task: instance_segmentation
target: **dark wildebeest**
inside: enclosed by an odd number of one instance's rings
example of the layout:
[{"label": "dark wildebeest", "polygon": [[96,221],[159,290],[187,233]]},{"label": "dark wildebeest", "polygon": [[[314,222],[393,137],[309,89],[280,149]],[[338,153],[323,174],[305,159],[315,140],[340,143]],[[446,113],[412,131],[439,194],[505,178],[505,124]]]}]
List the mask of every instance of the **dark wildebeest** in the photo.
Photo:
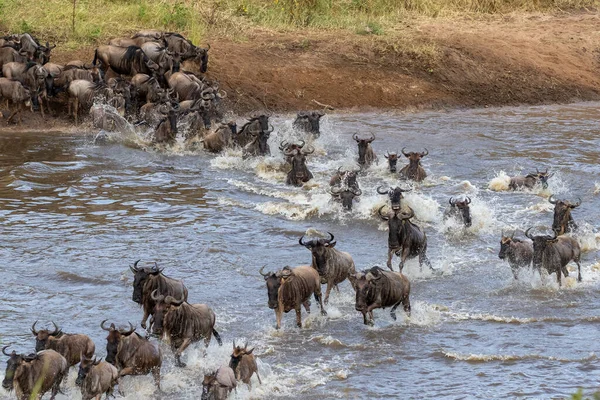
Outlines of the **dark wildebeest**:
[{"label": "dark wildebeest", "polygon": [[40,44],[37,40],[27,33],[21,35],[20,40],[20,45],[21,51],[24,51],[27,55],[28,59],[34,61],[44,64],[50,60],[50,56],[51,50],[55,48],[56,44],[52,46],[47,42],[45,46]]},{"label": "dark wildebeest", "polygon": [[333,186],[330,190],[333,197],[340,200],[344,209],[349,211],[353,209],[352,208],[354,198],[359,196],[363,193],[361,190],[346,186]]},{"label": "dark wildebeest", "polygon": [[342,167],[339,167],[337,171],[330,180],[330,186],[344,186],[358,190],[360,189],[357,180],[357,175],[360,170],[355,170],[347,171],[349,170],[342,171]]},{"label": "dark wildebeest", "polygon": [[44,111],[42,102],[45,98],[48,107],[48,93],[52,91],[52,87],[46,86],[49,82],[47,79],[49,75],[45,68],[41,65],[33,62],[23,63],[10,62],[3,65],[2,72],[5,78],[18,80],[31,91],[33,107],[39,107],[43,118],[44,116]]},{"label": "dark wildebeest", "polygon": [[280,329],[283,312],[287,313],[293,309],[296,311],[296,323],[299,328],[302,328],[301,311],[302,304],[307,312],[310,313],[310,297],[313,293],[315,298],[319,303],[322,315],[327,315],[323,305],[321,293],[320,278],[318,272],[310,266],[306,265],[293,268],[286,266],[281,271],[263,273],[264,265],[259,272],[264,278],[266,282],[268,294],[268,304],[269,308],[274,309],[276,317],[276,329]]},{"label": "dark wildebeest", "polygon": [[188,290],[181,280],[177,280],[163,275],[164,268],[158,268],[156,262],[152,268],[137,267],[140,260],[137,260],[130,268],[134,275],[132,300],[143,306],[143,316],[141,322],[141,327],[145,329],[147,318],[152,315],[156,304],[152,297],[152,292],[158,289],[158,294],[166,296],[169,295],[178,298],[183,296],[186,301],[188,294]]},{"label": "dark wildebeest", "polygon": [[544,235],[530,236],[529,232],[530,228],[524,234],[533,241],[533,268],[538,270],[541,275],[541,267],[545,268],[549,275],[556,272],[558,285],[561,286],[561,271],[567,278],[568,272],[567,265],[570,261],[574,261],[578,267],[578,282],[582,281],[580,261],[580,246],[576,240],[567,236],[558,236],[554,231],[554,236]]},{"label": "dark wildebeest", "polygon": [[505,236],[503,233],[500,244],[500,250],[498,257],[503,260],[507,259],[512,272],[515,279],[518,279],[518,270],[521,268],[525,268],[530,266],[533,258],[533,246],[531,242],[527,242],[514,238],[514,233],[510,236]]},{"label": "dark wildebeest", "polygon": [[179,72],[180,68],[181,58],[178,54],[172,53],[159,43],[153,42],[145,42],[140,46],[149,59],[158,65],[157,77],[161,82],[161,86],[166,87],[168,84],[166,77],[174,73]]},{"label": "dark wildebeest", "polygon": [[233,345],[233,350],[230,361],[229,366],[234,372],[236,380],[243,382],[251,387],[251,378],[253,374],[256,374],[260,385],[262,383],[258,371],[258,369],[255,357],[253,353],[254,348],[248,349],[248,343],[246,342],[243,347],[236,345],[234,340]]},{"label": "dark wildebeest", "polygon": [[18,51],[11,47],[0,47],[0,68],[2,68],[4,64],[11,62],[27,63],[28,59],[26,55],[26,52],[22,50]]},{"label": "dark wildebeest", "polygon": [[177,104],[168,98],[160,102],[154,103],[147,103],[142,106],[139,111],[140,123],[142,122],[151,127],[157,126],[160,121],[168,115],[169,111],[175,109],[177,106]]},{"label": "dark wildebeest", "polygon": [[313,147],[309,149],[301,149],[284,152],[285,156],[290,158],[291,170],[287,173],[286,184],[291,185],[300,186],[313,178],[313,174],[308,169],[306,163],[306,155],[312,154],[315,151]]},{"label": "dark wildebeest", "polygon": [[368,270],[357,273],[351,277],[356,291],[356,298],[355,309],[363,314],[363,318],[364,324],[374,325],[373,309],[380,308],[392,307],[390,314],[394,321],[396,317],[395,311],[401,303],[405,311],[409,317],[411,309],[409,296],[410,294],[410,283],[406,276],[400,272],[386,271],[376,266]]},{"label": "dark wildebeest", "polygon": [[[291,162],[292,156],[294,151],[300,151],[304,148],[305,144],[305,140],[300,140],[300,144],[296,143],[288,143],[288,142],[284,140],[284,141],[280,142],[279,150],[285,155],[285,161],[287,164],[291,164]],[[314,148],[311,152],[311,153],[314,152]],[[289,154],[291,155],[286,155]]]},{"label": "dark wildebeest", "polygon": [[232,390],[236,388],[237,384],[234,371],[230,366],[222,366],[213,374],[204,375],[203,384],[203,389],[201,397],[201,400],[226,400]]},{"label": "dark wildebeest", "polygon": [[553,199],[553,196],[550,196],[549,201],[550,203],[555,205],[554,210],[554,215],[552,228],[559,236],[577,229],[577,225],[574,220],[571,214],[571,210],[580,206],[581,204],[581,200],[579,197],[577,203],[572,203],[566,200],[557,200]]},{"label": "dark wildebeest", "polygon": [[192,100],[197,100],[201,98],[208,97],[203,91],[207,85],[200,79],[191,74],[183,72],[175,72],[168,79],[168,85],[174,92],[179,100],[179,101]]},{"label": "dark wildebeest", "polygon": [[69,98],[68,109],[69,116],[71,113],[71,107],[73,107],[73,114],[76,124],[78,124],[78,119],[79,109],[82,108],[88,111],[96,98],[107,100],[113,99],[115,96],[114,91],[103,82],[96,83],[85,80],[74,80],[69,84],[68,89]]},{"label": "dark wildebeest", "polygon": [[239,130],[235,138],[237,145],[243,148],[248,144],[254,140],[262,132],[269,132],[269,115],[262,114],[248,118],[248,122],[243,125]]},{"label": "dark wildebeest", "polygon": [[144,375],[152,373],[157,389],[160,391],[160,371],[162,363],[162,355],[159,347],[135,332],[135,327],[130,323],[130,330],[117,329],[113,323],[108,328],[104,326],[105,320],[100,325],[103,330],[108,331],[106,352],[107,351],[106,361],[116,367],[119,372],[119,377],[130,375]]},{"label": "dark wildebeest", "polygon": [[184,367],[187,365],[181,361],[181,355],[186,348],[191,344],[204,339],[205,345],[208,346],[213,335],[220,346],[223,342],[214,327],[216,321],[216,317],[212,309],[205,304],[190,304],[185,301],[183,297],[176,299],[170,296],[157,295],[156,289],[151,295],[156,304],[154,312],[154,322],[152,328],[152,333],[160,336],[170,343],[178,367]]},{"label": "dark wildebeest", "polygon": [[157,103],[167,101],[172,91],[171,89],[167,91],[161,88],[157,80],[154,78],[146,74],[137,74],[130,80],[134,88],[134,98],[137,102],[150,103]]},{"label": "dark wildebeest", "polygon": [[208,59],[208,52],[210,49],[210,45],[207,45],[207,48],[203,48],[193,45],[191,41],[176,33],[166,32],[168,33],[164,33],[164,40],[169,51],[180,55],[182,61],[193,60],[200,64],[200,73],[207,73]]},{"label": "dark wildebeest", "polygon": [[329,232],[330,239],[315,239],[303,242],[304,234],[299,240],[299,244],[310,250],[312,255],[312,262],[311,266],[318,272],[321,284],[327,284],[324,301],[327,305],[331,289],[335,286],[347,279],[351,275],[355,273],[355,265],[351,255],[348,253],[335,249],[336,241],[334,241],[334,235]]},{"label": "dark wildebeest", "polygon": [[47,349],[55,350],[62,355],[66,359],[69,366],[73,366],[80,362],[81,353],[87,357],[93,356],[95,349],[95,345],[91,338],[83,334],[64,334],[60,328],[53,322],[54,328],[54,332],[44,329],[37,331],[35,330],[36,320],[31,327],[31,331],[36,338],[36,344],[35,348],[37,352]]},{"label": "dark wildebeest", "polygon": [[323,112],[314,111],[310,112],[298,112],[297,117],[293,123],[294,128],[305,132],[310,133],[315,137],[319,137],[320,133],[320,118],[325,115]]},{"label": "dark wildebeest", "polygon": [[125,48],[115,46],[105,45],[97,48],[94,56],[93,65],[95,66],[99,59],[102,63],[101,67],[106,74],[109,67],[118,74],[132,76],[141,73],[153,76],[159,70],[159,66],[151,60],[148,57],[140,47],[132,46]]},{"label": "dark wildebeest", "polygon": [[376,139],[375,135],[371,133],[371,138],[360,138],[356,132],[353,136],[353,139],[357,142],[358,146],[358,164],[363,168],[368,168],[377,158],[372,148],[371,143]]},{"label": "dark wildebeest", "polygon": [[163,143],[169,145],[174,145],[178,131],[177,126],[177,112],[172,109],[168,111],[168,114],[158,123],[153,136],[153,144],[159,144]]},{"label": "dark wildebeest", "polygon": [[465,227],[469,228],[472,224],[472,219],[470,211],[470,207],[471,199],[467,197],[461,200],[457,200],[452,197],[449,200],[449,207],[445,210],[444,215],[444,220],[451,218],[453,218],[463,223]]},{"label": "dark wildebeest", "polygon": [[540,172],[536,167],[536,173],[532,173],[525,176],[519,176],[511,177],[509,184],[509,189],[514,190],[525,188],[529,189],[533,189],[538,183],[541,183],[543,189],[545,189],[549,186],[547,182],[549,178],[553,176],[553,173],[549,174],[547,168],[544,172]]},{"label": "dark wildebeest", "polygon": [[54,399],[60,390],[60,385],[63,379],[68,374],[68,366],[67,362],[63,356],[53,350],[45,350],[35,354],[26,355],[22,354],[18,354],[14,351],[7,353],[6,350],[9,346],[5,346],[2,350],[3,354],[9,357],[2,385],[5,390],[10,391],[15,390],[16,396],[18,400],[41,399],[44,394],[51,390],[51,400]]},{"label": "dark wildebeest", "polygon": [[412,152],[406,153],[402,148],[402,154],[409,159],[409,164],[402,168],[399,173],[401,177],[419,182],[424,180],[427,175],[425,171],[421,165],[421,159],[428,155],[428,151],[425,147],[425,152]]},{"label": "dark wildebeest", "polygon": [[411,189],[403,189],[399,187],[391,188],[391,187],[387,190],[381,186],[376,189],[379,194],[386,195],[386,193],[389,197],[391,205],[391,209],[394,211],[397,211],[401,209],[401,201],[404,197],[402,193],[411,191]]},{"label": "dark wildebeest", "polygon": [[394,253],[401,258],[399,265],[399,270],[401,273],[406,260],[419,256],[419,265],[422,271],[422,264],[425,263],[432,271],[433,269],[429,260],[426,255],[427,245],[427,240],[426,235],[420,228],[409,220],[414,216],[414,212],[412,208],[408,214],[403,213],[398,210],[394,210],[386,216],[381,213],[383,206],[378,211],[381,219],[388,222],[389,235],[388,238],[388,258],[387,265],[389,269],[393,271],[392,264],[392,256]]},{"label": "dark wildebeest", "polygon": [[0,78],[0,100],[5,99],[13,105],[14,109],[10,114],[6,121],[8,123],[16,116],[18,115],[20,125],[21,121],[21,112],[24,106],[26,107],[31,104],[31,92],[18,81],[5,78]]},{"label": "dark wildebeest", "polygon": [[119,374],[115,366],[105,361],[88,358],[82,354],[80,367],[76,381],[76,385],[80,386],[82,395],[82,400],[92,400],[95,396],[97,400],[100,400],[102,394],[106,393],[106,398],[113,396],[113,387],[119,383]]},{"label": "dark wildebeest", "polygon": [[392,173],[396,173],[397,169],[398,154],[395,152],[391,152],[393,153],[385,152],[387,153],[383,156],[388,160],[389,171]]},{"label": "dark wildebeest", "polygon": [[204,148],[209,151],[216,153],[222,151],[226,147],[230,147],[233,143],[233,139],[237,133],[237,124],[233,121],[231,121],[226,124],[221,124],[215,131],[211,132],[204,136],[203,141]]},{"label": "dark wildebeest", "polygon": [[271,154],[270,149],[268,142],[271,133],[272,133],[274,129],[271,125],[271,130],[261,130],[257,132],[251,133],[253,138],[243,149],[243,153],[244,157],[255,156],[266,156]]},{"label": "dark wildebeest", "polygon": [[55,78],[53,83],[55,87],[55,91],[59,91],[67,87],[72,81],[77,80],[85,80],[96,83],[103,81],[102,74],[100,69],[96,67],[90,69],[71,67],[65,67],[58,77]]}]

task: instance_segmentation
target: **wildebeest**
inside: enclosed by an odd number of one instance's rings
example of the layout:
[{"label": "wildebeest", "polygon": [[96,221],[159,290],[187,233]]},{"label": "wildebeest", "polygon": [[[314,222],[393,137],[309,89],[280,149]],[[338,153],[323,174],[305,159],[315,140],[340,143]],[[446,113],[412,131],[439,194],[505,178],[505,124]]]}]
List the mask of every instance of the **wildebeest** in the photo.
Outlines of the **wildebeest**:
[{"label": "wildebeest", "polygon": [[203,384],[203,389],[201,397],[201,400],[226,400],[231,391],[236,388],[237,383],[233,369],[228,366],[222,366],[212,374],[204,375]]},{"label": "wildebeest", "polygon": [[202,93],[206,85],[203,81],[192,74],[190,74],[183,72],[175,72],[168,79],[168,85],[175,93],[179,101],[192,100],[197,100],[201,98],[209,98],[207,93]]},{"label": "wildebeest", "polygon": [[396,173],[397,169],[398,154],[395,152],[391,152],[393,153],[385,152],[387,153],[383,156],[388,160],[388,165],[390,173]]},{"label": "wildebeest", "polygon": [[191,344],[204,339],[205,345],[208,346],[213,335],[220,346],[223,342],[214,327],[216,321],[216,317],[212,309],[205,304],[189,304],[182,297],[178,299],[170,296],[157,295],[156,289],[151,295],[156,304],[154,311],[154,322],[152,328],[152,332],[168,341],[175,356],[177,366],[182,367],[187,365],[181,361],[181,355],[186,348]]},{"label": "wildebeest", "polygon": [[353,200],[362,194],[362,190],[346,186],[333,186],[330,190],[333,197],[340,200],[344,209],[349,211],[352,210]]},{"label": "wildebeest", "polygon": [[314,148],[306,149],[301,148],[301,149],[283,152],[285,156],[290,158],[291,170],[287,173],[286,184],[291,185],[300,186],[313,178],[313,174],[309,170],[306,164],[306,155],[312,154],[315,151]]},{"label": "wildebeest", "polygon": [[233,121],[231,121],[226,124],[221,124],[215,131],[211,132],[204,136],[203,143],[205,149],[211,152],[218,152],[222,151],[226,147],[233,145],[233,139],[237,133],[237,124]]},{"label": "wildebeest", "polygon": [[406,153],[402,148],[402,154],[409,159],[409,164],[402,168],[399,173],[401,177],[419,182],[425,179],[427,175],[425,171],[421,165],[421,159],[428,155],[428,151],[425,147],[425,152],[412,152]]},{"label": "wildebeest", "polygon": [[498,257],[503,260],[507,259],[512,272],[515,279],[518,279],[518,269],[530,266],[533,258],[533,246],[531,242],[527,242],[514,238],[514,233],[510,236],[505,236],[503,233],[500,244],[500,250]]},{"label": "wildebeest", "polygon": [[102,394],[106,393],[107,399],[113,395],[114,386],[118,384],[119,380],[119,374],[115,366],[105,361],[89,358],[82,354],[80,367],[76,381],[76,385],[80,386],[82,395],[82,400],[92,400],[95,396],[97,400],[100,400]]},{"label": "wildebeest", "polygon": [[319,137],[320,133],[320,118],[326,115],[322,112],[312,111],[310,112],[301,112],[297,113],[297,117],[293,123],[293,127],[297,129],[305,132],[310,133],[315,137]]},{"label": "wildebeest", "polygon": [[65,67],[58,77],[55,78],[53,83],[57,91],[67,87],[72,81],[77,80],[85,80],[96,83],[100,82],[103,80],[100,68],[94,67],[90,69],[82,68],[69,67]]},{"label": "wildebeest", "polygon": [[54,399],[60,390],[60,384],[68,372],[68,364],[64,357],[54,350],[45,350],[31,355],[18,354],[14,351],[7,353],[6,349],[10,346],[5,346],[1,349],[3,354],[9,357],[2,386],[7,391],[15,391],[17,399],[22,400],[41,399],[44,394],[51,390],[51,400]]},{"label": "wildebeest", "polygon": [[358,190],[360,189],[357,180],[358,173],[361,169],[355,170],[342,170],[342,167],[339,167],[336,173],[332,177],[329,182],[330,186],[344,186]]},{"label": "wildebeest", "polygon": [[269,131],[269,115],[264,114],[260,114],[251,116],[245,124],[239,129],[235,139],[237,145],[243,148],[249,143],[262,131]]},{"label": "wildebeest", "polygon": [[48,103],[48,92],[52,90],[52,87],[47,86],[49,82],[47,79],[49,75],[45,68],[41,65],[33,62],[23,63],[10,62],[3,65],[2,70],[4,77],[11,79],[15,79],[21,82],[24,86],[28,88],[30,92],[32,101],[35,107],[39,106],[43,118],[44,116],[44,111],[42,101],[45,99]]},{"label": "wildebeest", "polygon": [[235,341],[233,343],[233,351],[231,355],[229,366],[234,372],[236,380],[243,382],[251,387],[251,378],[253,374],[256,374],[260,385],[262,383],[258,371],[258,369],[255,357],[253,353],[254,348],[248,349],[248,343],[246,342],[243,347],[241,346],[236,346]]},{"label": "wildebeest", "polygon": [[179,54],[181,57],[182,61],[191,60],[199,62],[200,66],[200,73],[207,73],[208,59],[208,52],[210,49],[210,45],[205,48],[198,47],[192,44],[192,42],[178,33],[166,32],[163,37],[169,51]]},{"label": "wildebeest", "polygon": [[541,183],[543,189],[546,189],[548,186],[547,180],[555,174],[549,173],[547,168],[544,172],[540,172],[536,167],[536,173],[531,173],[525,176],[519,176],[511,177],[509,184],[509,189],[514,190],[525,188],[529,189],[533,189],[537,183]]},{"label": "wildebeest", "polygon": [[93,65],[96,66],[99,59],[102,63],[101,68],[106,72],[109,67],[117,73],[122,75],[133,76],[140,72],[151,76],[159,71],[159,66],[147,57],[143,50],[136,46],[131,46],[126,48],[108,45],[104,45],[97,48],[94,56]]},{"label": "wildebeest", "polygon": [[363,314],[363,318],[364,324],[374,325],[373,310],[377,308],[381,308],[392,307],[390,314],[395,321],[396,317],[395,311],[400,304],[402,304],[405,312],[410,316],[411,307],[409,298],[410,292],[410,282],[401,272],[385,271],[376,265],[370,269],[355,274],[352,278],[356,292],[356,296],[355,309]]},{"label": "wildebeest", "polygon": [[55,330],[51,331],[44,329],[37,331],[35,330],[36,320],[31,327],[31,331],[36,338],[36,344],[35,348],[37,352],[48,349],[55,350],[65,358],[69,366],[73,366],[80,362],[80,358],[81,354],[89,357],[93,356],[95,349],[94,343],[89,336],[82,334],[64,334],[60,328],[52,321]]},{"label": "wildebeest", "polygon": [[351,275],[355,273],[355,265],[351,255],[347,253],[334,248],[337,242],[334,239],[334,235],[329,232],[330,239],[314,239],[303,242],[304,234],[299,240],[299,244],[311,251],[312,257],[312,262],[311,266],[319,273],[321,284],[327,284],[324,301],[327,305],[331,289],[348,278]]},{"label": "wildebeest", "polygon": [[[272,133],[274,129],[271,125],[271,130],[259,130],[261,131],[250,133],[253,138],[243,149],[243,153],[244,157],[253,156],[266,156],[271,154],[270,149],[268,142],[271,133]],[[239,133],[242,134],[242,132]]]},{"label": "wildebeest", "polygon": [[392,210],[396,211],[401,209],[401,201],[404,197],[402,193],[411,191],[411,189],[403,189],[399,187],[390,188],[386,190],[382,185],[376,189],[378,193],[384,195],[388,194],[390,201]]},{"label": "wildebeest", "polygon": [[[285,140],[280,142],[279,150],[283,152],[284,154],[286,163],[291,165],[291,160],[292,156],[294,153],[294,151],[300,151],[304,148],[305,144],[305,140],[300,140],[300,143],[295,143],[293,142],[289,143]],[[314,152],[314,148],[313,150],[310,152]]]},{"label": "wildebeest", "polygon": [[375,135],[371,133],[371,138],[360,138],[356,132],[353,136],[353,139],[357,142],[358,146],[358,164],[363,168],[368,168],[377,158],[372,148],[371,143],[376,139]]},{"label": "wildebeest", "polygon": [[51,46],[47,41],[45,46],[40,44],[37,40],[27,33],[20,35],[20,46],[21,50],[27,54],[28,59],[34,61],[44,64],[50,61],[50,56],[51,50],[57,46],[55,45]]},{"label": "wildebeest", "polygon": [[464,226],[468,228],[472,225],[472,219],[470,211],[471,198],[467,197],[461,200],[455,199],[452,196],[449,200],[449,207],[445,210],[444,215],[444,220],[451,218],[455,218],[457,220],[462,222]]},{"label": "wildebeest", "polygon": [[154,103],[167,101],[172,91],[171,89],[167,91],[161,88],[156,78],[150,76],[146,74],[137,74],[130,80],[134,88],[134,97],[138,102],[141,101],[145,103]]},{"label": "wildebeest", "polygon": [[96,83],[85,80],[74,80],[69,84],[68,89],[69,98],[68,109],[69,116],[71,113],[71,107],[73,107],[73,114],[76,125],[78,122],[78,116],[80,107],[87,111],[92,106],[94,99],[99,98],[106,100],[113,99],[115,96],[114,91],[111,89],[103,82]]},{"label": "wildebeest", "polygon": [[153,143],[158,144],[163,143],[169,145],[171,145],[175,143],[178,131],[177,126],[177,112],[172,109],[168,111],[168,114],[158,123],[153,136]]},{"label": "wildebeest", "polygon": [[129,322],[130,330],[117,329],[113,323],[108,328],[104,326],[106,319],[99,324],[103,330],[108,331],[106,353],[106,361],[116,367],[119,372],[119,377],[129,375],[145,375],[151,372],[157,388],[160,391],[160,371],[162,363],[162,355],[159,347],[135,332],[135,327]]},{"label": "wildebeest", "polygon": [[160,39],[156,38],[147,36],[140,36],[135,38],[114,38],[110,40],[108,44],[113,46],[124,47],[126,48],[132,46],[142,47],[143,44],[147,42],[153,42]]},{"label": "wildebeest", "polygon": [[181,57],[176,53],[171,53],[162,45],[156,42],[145,42],[140,47],[151,61],[152,60],[159,68],[157,71],[157,76],[161,81],[162,86],[167,86],[168,84],[165,77],[177,72],[179,72],[180,68]]},{"label": "wildebeest", "polygon": [[0,68],[2,68],[4,64],[11,62],[27,63],[28,59],[24,50],[18,51],[11,47],[0,47]]},{"label": "wildebeest", "polygon": [[313,293],[315,298],[319,303],[322,315],[327,315],[322,302],[321,290],[319,273],[310,266],[306,265],[293,268],[287,266],[276,272],[263,273],[264,265],[259,272],[264,278],[266,282],[268,294],[268,307],[275,310],[276,320],[276,329],[280,329],[282,315],[293,309],[296,311],[296,323],[299,328],[302,328],[301,311],[302,304],[307,312],[310,313],[310,297]]},{"label": "wildebeest", "polygon": [[13,105],[14,109],[6,119],[8,124],[17,114],[19,118],[19,123],[21,123],[21,113],[23,106],[29,106],[31,103],[31,92],[18,81],[5,78],[0,78],[0,100],[5,99]]},{"label": "wildebeest", "polygon": [[432,271],[433,269],[430,262],[426,255],[427,245],[427,240],[426,235],[420,228],[409,220],[414,216],[414,212],[412,208],[408,214],[403,213],[398,210],[394,210],[386,216],[380,212],[386,206],[384,205],[378,211],[380,218],[388,223],[389,232],[388,237],[388,258],[387,265],[389,269],[393,271],[392,264],[392,257],[394,253],[401,258],[399,265],[399,271],[402,272],[405,261],[410,258],[419,257],[419,265],[421,269],[424,262]]},{"label": "wildebeest", "polygon": [[531,236],[529,232],[531,228],[526,230],[525,235],[533,241],[533,267],[541,273],[541,267],[545,268],[549,275],[556,272],[558,285],[561,286],[561,271],[567,278],[568,274],[567,265],[570,261],[574,261],[578,267],[578,281],[582,281],[580,261],[580,246],[576,240],[567,236],[558,236],[555,231],[553,236],[545,235]]},{"label": "wildebeest", "polygon": [[577,229],[577,225],[574,220],[571,214],[571,210],[580,206],[581,204],[581,199],[579,198],[577,203],[572,203],[566,200],[557,200],[550,196],[549,201],[551,204],[555,205],[554,210],[554,215],[552,227],[553,231],[557,233],[559,236]]},{"label": "wildebeest", "polygon": [[152,268],[137,267],[140,260],[137,260],[130,268],[134,275],[132,300],[143,306],[143,316],[141,322],[141,327],[145,329],[148,316],[153,315],[154,308],[156,303],[152,297],[152,293],[157,290],[159,295],[169,295],[178,298],[183,297],[187,301],[188,294],[188,290],[181,280],[177,280],[166,276],[162,273],[165,268],[158,268],[156,262]]}]

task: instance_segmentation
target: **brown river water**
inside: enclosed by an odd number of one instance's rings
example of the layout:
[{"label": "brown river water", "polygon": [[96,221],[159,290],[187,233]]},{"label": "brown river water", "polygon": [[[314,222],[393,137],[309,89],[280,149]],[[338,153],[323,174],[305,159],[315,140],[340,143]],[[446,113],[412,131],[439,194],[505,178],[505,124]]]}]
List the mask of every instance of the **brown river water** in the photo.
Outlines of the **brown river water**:
[{"label": "brown river water", "polygon": [[[126,398],[200,399],[202,375],[228,362],[233,340],[248,340],[258,356],[262,385],[255,380],[251,392],[243,384],[231,398],[333,399],[412,398],[563,398],[582,388],[587,394],[599,388],[600,264],[598,260],[599,181],[600,105],[588,103],[560,106],[528,107],[408,114],[334,114],[323,117],[321,137],[314,142],[317,152],[307,161],[316,179],[300,188],[286,186],[282,155],[277,149],[280,140],[301,136],[291,128],[292,115],[272,119],[275,129],[270,141],[273,157],[242,160],[240,150],[214,156],[180,147],[163,152],[147,148],[142,138],[113,136],[108,145],[94,145],[93,133],[0,133],[0,341],[24,353],[34,350],[34,340],[29,329],[34,320],[55,321],[67,332],[87,333],[95,340],[98,356],[105,356],[105,332],[99,328],[100,321],[107,318],[123,326],[129,321],[139,325],[141,310],[131,299],[133,278],[128,266],[140,258],[142,263],[158,262],[167,275],[185,280],[191,303],[208,303],[215,311],[224,347],[212,342],[204,358],[202,344],[193,345],[185,352],[186,369],[176,368],[166,345],[161,394],[155,393],[151,377],[125,377],[121,384]],[[296,328],[294,312],[284,315],[282,329],[276,332],[274,311],[268,309],[265,283],[258,270],[311,263],[310,252],[297,243],[301,234],[330,231],[336,236],[338,249],[351,252],[359,269],[386,264],[387,228],[374,214],[387,199],[374,191],[378,185],[398,185],[398,177],[387,172],[383,153],[400,149],[417,150],[427,146],[430,154],[422,161],[430,176],[405,197],[428,236],[428,255],[438,272],[421,271],[414,259],[403,270],[412,282],[412,315],[408,317],[399,309],[397,322],[391,319],[388,310],[375,310],[375,327],[363,326],[361,314],[354,310],[354,292],[347,281],[331,296],[327,318],[319,315],[315,304],[302,329]],[[552,225],[552,207],[546,199],[550,194],[584,201],[572,214],[580,227],[583,283],[576,283],[574,269],[559,290],[554,276],[544,278],[524,270],[516,282],[507,264],[497,258],[501,231]],[[357,152],[352,133],[377,134],[373,147],[381,160],[366,175],[358,176],[363,194],[351,213],[343,212],[339,203],[330,202],[328,180],[339,166],[353,167]],[[536,167],[555,171],[547,190],[507,192],[507,176],[534,171]],[[467,229],[441,218],[450,196],[471,196],[473,226]],[[80,399],[73,368],[60,399]],[[15,396],[0,389],[1,400]],[[0,376],[4,376],[4,356]]]}]

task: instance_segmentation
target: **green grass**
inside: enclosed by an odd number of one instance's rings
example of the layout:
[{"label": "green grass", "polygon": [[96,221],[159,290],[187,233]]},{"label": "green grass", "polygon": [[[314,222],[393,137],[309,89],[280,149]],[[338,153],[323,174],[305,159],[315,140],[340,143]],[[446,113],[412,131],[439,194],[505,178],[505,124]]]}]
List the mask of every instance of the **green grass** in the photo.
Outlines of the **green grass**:
[{"label": "green grass", "polygon": [[57,41],[70,48],[103,42],[112,37],[123,36],[143,28],[151,28],[181,32],[197,44],[209,33],[234,37],[243,36],[249,29],[262,28],[273,30],[296,30],[305,28],[335,30],[346,30],[351,33],[370,35],[386,35],[407,20],[416,16],[431,17],[449,17],[467,14],[502,14],[514,12],[553,12],[594,9],[600,5],[600,0],[201,0],[76,0],[74,32],[72,26],[73,0],[0,0],[0,31],[5,32],[32,32],[44,40]]}]

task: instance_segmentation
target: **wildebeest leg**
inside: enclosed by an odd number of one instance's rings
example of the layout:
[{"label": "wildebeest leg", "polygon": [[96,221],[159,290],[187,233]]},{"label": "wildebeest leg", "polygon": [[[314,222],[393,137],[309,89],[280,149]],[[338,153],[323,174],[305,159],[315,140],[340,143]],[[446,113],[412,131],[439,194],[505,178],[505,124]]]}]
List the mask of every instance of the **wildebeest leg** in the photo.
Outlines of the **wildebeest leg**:
[{"label": "wildebeest leg", "polygon": [[404,310],[410,318],[411,311],[411,307],[410,303],[409,296],[404,296],[401,302],[403,305]]},{"label": "wildebeest leg", "polygon": [[390,312],[390,314],[393,320],[396,321],[397,319],[395,311],[400,304],[400,302],[397,302],[392,308]]},{"label": "wildebeest leg", "polygon": [[324,304],[328,304],[329,297],[333,284],[334,283],[328,282],[327,285],[324,302]]},{"label": "wildebeest leg", "polygon": [[314,293],[314,296],[315,298],[318,302],[320,306],[321,311],[321,315],[326,316],[327,314],[327,312],[325,311],[322,299],[321,289],[321,285],[319,284],[316,289]]},{"label": "wildebeest leg", "polygon": [[580,263],[578,258],[573,261],[577,264],[578,268],[578,282],[580,282],[582,281],[581,268]]},{"label": "wildebeest leg", "polygon": [[300,305],[297,305],[295,309],[296,313],[296,320],[297,326],[298,328],[302,328],[301,313],[301,309]]},{"label": "wildebeest leg", "polygon": [[511,266],[511,270],[513,274],[515,280],[518,280],[518,268],[516,267]]},{"label": "wildebeest leg", "polygon": [[394,249],[390,248],[388,250],[388,254],[387,267],[392,271],[393,271],[392,264],[392,258],[394,253]]},{"label": "wildebeest leg", "polygon": [[368,324],[372,326],[374,325],[374,322],[373,309],[382,307],[379,304],[375,303],[374,303],[369,306],[368,306],[366,311],[369,315],[370,319],[369,318]]},{"label": "wildebeest leg", "polygon": [[420,270],[421,269],[422,271],[422,264],[424,263],[429,267],[431,271],[434,271],[434,269],[426,254],[425,248],[419,255]]},{"label": "wildebeest leg", "polygon": [[191,339],[189,338],[185,338],[182,343],[176,351],[175,354],[176,362],[176,366],[181,367],[186,367],[186,364],[181,361],[180,357],[183,352],[191,343]]},{"label": "wildebeest leg", "polygon": [[141,323],[141,327],[144,329],[146,329],[146,322],[149,316],[149,313],[144,309],[142,318]]},{"label": "wildebeest leg", "polygon": [[557,281],[560,288],[561,286],[561,269],[560,268],[556,271],[557,277]]},{"label": "wildebeest leg", "polygon": [[276,318],[276,328],[277,330],[280,329],[281,325],[282,314],[281,305],[279,308],[275,310]]},{"label": "wildebeest leg", "polygon": [[155,383],[156,386],[159,391],[161,391],[160,384],[160,368],[157,367],[152,370],[152,375],[154,379]]},{"label": "wildebeest leg", "polygon": [[75,124],[78,125],[78,116],[79,100],[77,96],[74,101],[74,108]]},{"label": "wildebeest leg", "polygon": [[310,314],[310,301],[308,300],[304,302],[303,305],[307,313]]},{"label": "wildebeest leg", "polygon": [[366,325],[368,325],[367,312],[365,311],[363,311],[363,323]]}]

